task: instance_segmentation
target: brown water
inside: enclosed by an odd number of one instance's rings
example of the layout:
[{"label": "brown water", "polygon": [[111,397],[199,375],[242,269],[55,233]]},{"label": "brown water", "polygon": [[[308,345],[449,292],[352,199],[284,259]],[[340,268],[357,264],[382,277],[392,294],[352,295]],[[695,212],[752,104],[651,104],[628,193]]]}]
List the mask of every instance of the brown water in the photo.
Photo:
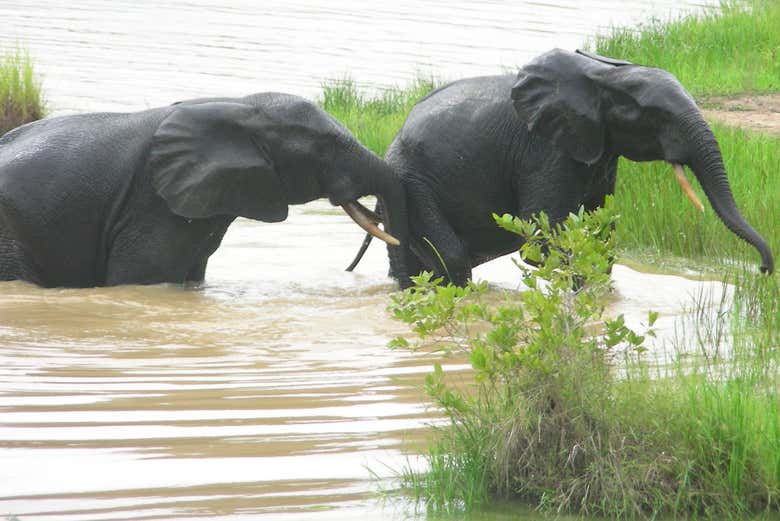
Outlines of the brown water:
[{"label": "brown water", "polygon": [[[388,479],[420,446],[430,422],[437,420],[420,388],[435,359],[428,355],[388,350],[385,342],[405,330],[384,311],[392,284],[384,275],[386,262],[381,248],[372,248],[356,274],[340,271],[363,235],[345,216],[333,214],[324,201],[295,209],[287,223],[272,225],[244,221],[233,227],[209,266],[207,284],[197,288],[166,286],[44,290],[22,283],[0,284],[0,514],[16,514],[23,520],[75,520],[195,518],[253,519],[260,513],[268,519],[402,519],[403,505],[384,506],[373,497],[378,486],[369,472]],[[612,312],[624,312],[635,325],[650,307],[662,313],[658,326],[668,339],[689,297],[706,285],[671,276],[642,274],[617,265],[614,275],[617,288]],[[507,258],[479,268],[478,276],[492,280],[497,289],[516,287],[515,268]],[[452,371],[464,368],[452,360],[442,360]]]},{"label": "brown water", "polygon": [[[413,459],[437,417],[421,390],[423,377],[438,360],[452,370],[465,370],[458,361],[386,349],[387,341],[406,330],[384,311],[393,283],[387,279],[384,249],[374,244],[356,273],[343,272],[364,235],[344,215],[322,201],[294,208],[287,222],[273,225],[238,220],[210,262],[205,285],[198,287],[159,286],[47,291],[21,283],[0,283],[0,517],[15,515],[22,521],[177,519],[385,520],[406,518],[414,511],[410,505],[376,500],[377,481],[391,487],[391,473]],[[2,0],[0,46],[18,40],[31,49],[44,74],[51,107],[57,112],[136,109],[203,95],[232,95],[270,89],[313,95],[322,79],[349,74],[372,88],[403,82],[424,69],[449,78],[494,72],[555,45],[573,47],[605,23],[605,11],[616,21],[634,21],[649,10],[663,16],[679,2],[604,1],[578,2],[403,2],[395,6],[355,2],[216,2],[209,0],[166,2],[75,1],[65,4]],[[660,312],[661,341],[671,338],[692,295],[720,287],[676,277],[644,274],[617,265],[611,313],[623,313],[636,326],[651,308]],[[476,276],[490,280],[497,289],[517,287],[516,270],[507,257],[476,269]],[[486,513],[479,519],[508,519],[508,514]]]}]

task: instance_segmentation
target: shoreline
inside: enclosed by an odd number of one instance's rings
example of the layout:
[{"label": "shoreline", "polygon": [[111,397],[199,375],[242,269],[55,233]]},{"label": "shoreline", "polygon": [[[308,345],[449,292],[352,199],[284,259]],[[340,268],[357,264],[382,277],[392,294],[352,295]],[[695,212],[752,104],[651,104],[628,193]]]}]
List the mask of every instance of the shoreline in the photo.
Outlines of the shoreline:
[{"label": "shoreline", "polygon": [[727,96],[709,96],[701,99],[700,106],[705,117],[726,125],[780,137],[780,93],[760,94],[751,94],[747,93]]}]

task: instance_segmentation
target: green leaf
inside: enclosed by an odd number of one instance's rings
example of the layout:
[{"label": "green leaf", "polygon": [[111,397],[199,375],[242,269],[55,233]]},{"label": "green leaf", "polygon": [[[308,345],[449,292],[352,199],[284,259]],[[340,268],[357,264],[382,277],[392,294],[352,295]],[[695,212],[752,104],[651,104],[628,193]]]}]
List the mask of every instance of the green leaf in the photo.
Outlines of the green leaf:
[{"label": "green leaf", "polygon": [[469,356],[471,364],[474,369],[478,371],[485,371],[487,368],[487,357],[484,349],[474,348]]},{"label": "green leaf", "polygon": [[648,326],[652,328],[659,316],[659,313],[654,311],[649,311],[648,314]]},{"label": "green leaf", "polygon": [[408,349],[410,345],[408,341],[404,337],[398,336],[390,341],[387,346],[392,349],[396,349],[400,348],[404,349]]}]

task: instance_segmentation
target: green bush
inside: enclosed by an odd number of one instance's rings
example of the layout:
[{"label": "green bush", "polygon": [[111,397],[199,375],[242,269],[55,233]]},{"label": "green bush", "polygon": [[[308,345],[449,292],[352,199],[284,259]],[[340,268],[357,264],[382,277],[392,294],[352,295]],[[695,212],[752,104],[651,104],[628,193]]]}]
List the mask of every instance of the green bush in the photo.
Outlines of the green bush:
[{"label": "green bush", "polygon": [[[462,374],[446,374],[439,365],[426,380],[426,390],[449,419],[427,455],[427,472],[403,471],[404,488],[434,511],[470,509],[496,498],[518,499],[530,505],[559,512],[630,518],[700,514],[729,516],[777,509],[780,490],[780,414],[776,370],[766,370],[769,350],[759,357],[751,340],[728,360],[710,356],[662,368],[643,360],[644,338],[626,326],[622,316],[610,320],[602,316],[610,285],[607,273],[614,254],[613,227],[617,219],[610,201],[605,209],[572,215],[560,226],[551,226],[543,214],[528,222],[509,216],[495,217],[501,227],[527,238],[520,255],[540,266],[536,271],[518,264],[526,291],[498,296],[480,282],[459,289],[424,274],[415,279],[415,286],[395,296],[390,308],[397,318],[411,325],[419,340],[394,339],[393,347],[432,349],[466,356],[473,369],[473,381],[464,382]],[[766,278],[753,280],[771,294],[772,283]],[[651,329],[657,315],[650,312],[646,326]],[[765,306],[753,306],[754,313],[766,311]]]},{"label": "green bush", "polygon": [[42,118],[45,113],[43,100],[40,91],[40,83],[35,73],[29,54],[17,48],[15,51],[0,53],[0,135],[18,126]]}]

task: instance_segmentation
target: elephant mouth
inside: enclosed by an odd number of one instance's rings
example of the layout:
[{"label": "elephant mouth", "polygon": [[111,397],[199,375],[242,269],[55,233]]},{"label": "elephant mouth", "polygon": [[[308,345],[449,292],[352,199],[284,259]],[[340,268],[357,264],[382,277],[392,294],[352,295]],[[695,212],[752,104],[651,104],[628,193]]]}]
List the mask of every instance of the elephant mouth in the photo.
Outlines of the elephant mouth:
[{"label": "elephant mouth", "polygon": [[671,163],[679,183],[684,194],[699,211],[704,211],[704,207],[697,197],[687,179],[682,165],[678,163]]},{"label": "elephant mouth", "polygon": [[379,215],[365,207],[355,200],[343,204],[342,208],[352,219],[358,225],[368,233],[390,245],[396,246],[400,246],[400,241],[396,238],[379,228],[377,224],[381,223],[382,219]]}]

